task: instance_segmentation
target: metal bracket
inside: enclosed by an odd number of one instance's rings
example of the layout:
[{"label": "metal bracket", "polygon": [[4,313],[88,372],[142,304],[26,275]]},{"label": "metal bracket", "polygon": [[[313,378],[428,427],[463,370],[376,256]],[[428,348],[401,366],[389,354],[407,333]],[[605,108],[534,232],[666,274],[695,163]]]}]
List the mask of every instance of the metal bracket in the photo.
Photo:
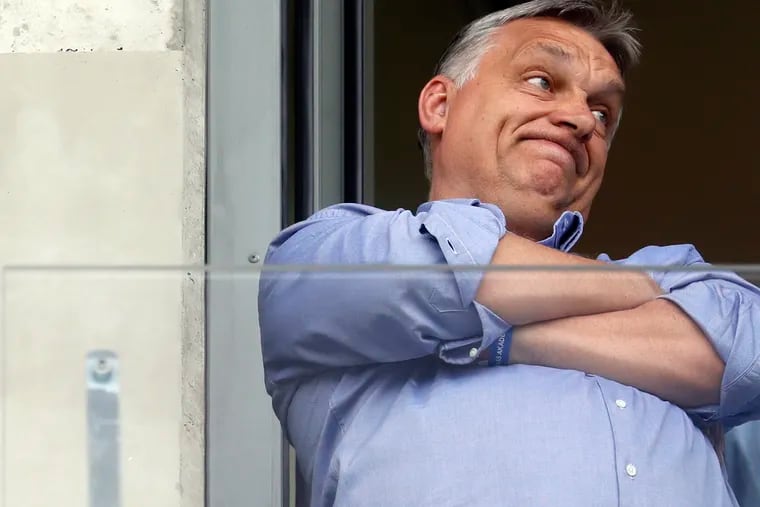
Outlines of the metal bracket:
[{"label": "metal bracket", "polygon": [[87,416],[90,507],[120,507],[120,442],[119,419],[119,364],[117,355],[112,351],[96,350],[88,353],[86,363],[87,407]]}]

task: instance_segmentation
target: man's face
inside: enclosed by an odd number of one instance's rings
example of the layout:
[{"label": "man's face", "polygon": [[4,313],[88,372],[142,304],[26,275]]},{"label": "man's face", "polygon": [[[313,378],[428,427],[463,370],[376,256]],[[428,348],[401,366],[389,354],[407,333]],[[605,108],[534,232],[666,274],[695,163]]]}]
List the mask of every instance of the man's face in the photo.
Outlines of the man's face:
[{"label": "man's face", "polygon": [[601,184],[613,131],[621,113],[624,84],[615,60],[595,38],[580,28],[559,20],[544,18],[515,20],[501,28],[494,37],[492,47],[482,57],[476,76],[457,90],[449,80],[439,76],[428,83],[420,98],[420,116],[422,124],[432,137],[434,166],[431,198],[475,197],[498,205],[504,211],[510,230],[537,240],[551,234],[553,224],[564,210],[577,210],[588,216],[592,201]]}]

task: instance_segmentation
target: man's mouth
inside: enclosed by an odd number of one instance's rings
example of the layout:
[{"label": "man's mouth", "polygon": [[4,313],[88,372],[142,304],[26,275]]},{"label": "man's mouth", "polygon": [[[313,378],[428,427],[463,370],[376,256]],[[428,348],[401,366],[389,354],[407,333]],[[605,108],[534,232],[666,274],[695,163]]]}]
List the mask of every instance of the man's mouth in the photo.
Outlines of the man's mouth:
[{"label": "man's mouth", "polygon": [[579,172],[578,162],[572,152],[566,147],[555,141],[543,138],[526,139],[534,143],[541,155],[562,167],[566,167],[576,173]]}]

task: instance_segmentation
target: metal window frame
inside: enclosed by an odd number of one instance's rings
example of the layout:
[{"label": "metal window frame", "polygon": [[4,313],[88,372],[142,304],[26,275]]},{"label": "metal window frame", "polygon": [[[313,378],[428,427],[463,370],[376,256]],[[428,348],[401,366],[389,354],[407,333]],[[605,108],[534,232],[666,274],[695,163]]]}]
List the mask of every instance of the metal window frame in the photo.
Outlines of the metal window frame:
[{"label": "metal window frame", "polygon": [[[372,61],[372,0],[208,0],[207,119],[207,265],[245,266],[249,259],[262,259],[267,245],[279,229],[333,203],[346,201],[363,202],[371,198],[372,139],[366,136],[372,129]],[[218,279],[211,275],[207,280],[206,323],[206,506],[295,505],[298,484],[292,450],[284,439],[264,389],[256,304],[256,284],[244,279]]]},{"label": "metal window frame", "polygon": [[296,220],[303,219],[318,209],[340,202],[372,202],[374,185],[373,115],[374,101],[374,33],[373,29],[374,0],[304,0],[297,3],[295,28],[296,36],[296,66],[294,79],[297,86],[295,104],[295,138]]},{"label": "metal window frame", "polygon": [[[282,84],[281,6],[271,0],[208,0],[207,118],[207,262],[208,266],[243,267],[263,258],[266,246],[282,226],[283,122],[281,106]],[[288,483],[282,475],[281,431],[264,388],[256,306],[258,284],[253,277],[218,277],[211,274],[207,278],[206,323],[206,506],[278,506],[289,500]]]}]

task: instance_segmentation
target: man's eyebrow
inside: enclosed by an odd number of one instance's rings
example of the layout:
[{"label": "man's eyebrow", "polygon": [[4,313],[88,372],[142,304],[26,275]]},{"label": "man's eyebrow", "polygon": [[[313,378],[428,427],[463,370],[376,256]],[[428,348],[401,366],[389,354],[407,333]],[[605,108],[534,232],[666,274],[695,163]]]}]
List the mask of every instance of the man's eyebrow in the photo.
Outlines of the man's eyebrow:
[{"label": "man's eyebrow", "polygon": [[626,89],[624,82],[618,79],[613,78],[608,81],[605,86],[595,93],[591,95],[598,96],[615,95],[621,97],[621,98],[625,95]]},{"label": "man's eyebrow", "polygon": [[542,41],[538,41],[522,49],[518,54],[523,53],[534,53],[539,52],[547,54],[555,58],[566,62],[570,62],[574,60],[575,56],[565,48],[560,45]]},{"label": "man's eyebrow", "polygon": [[[518,52],[518,56],[524,54],[544,53],[564,63],[572,63],[577,57],[561,45],[545,41],[537,41],[523,48]],[[624,82],[614,78],[609,80],[599,92],[593,95],[616,95],[622,97],[625,95],[626,88]]]}]

